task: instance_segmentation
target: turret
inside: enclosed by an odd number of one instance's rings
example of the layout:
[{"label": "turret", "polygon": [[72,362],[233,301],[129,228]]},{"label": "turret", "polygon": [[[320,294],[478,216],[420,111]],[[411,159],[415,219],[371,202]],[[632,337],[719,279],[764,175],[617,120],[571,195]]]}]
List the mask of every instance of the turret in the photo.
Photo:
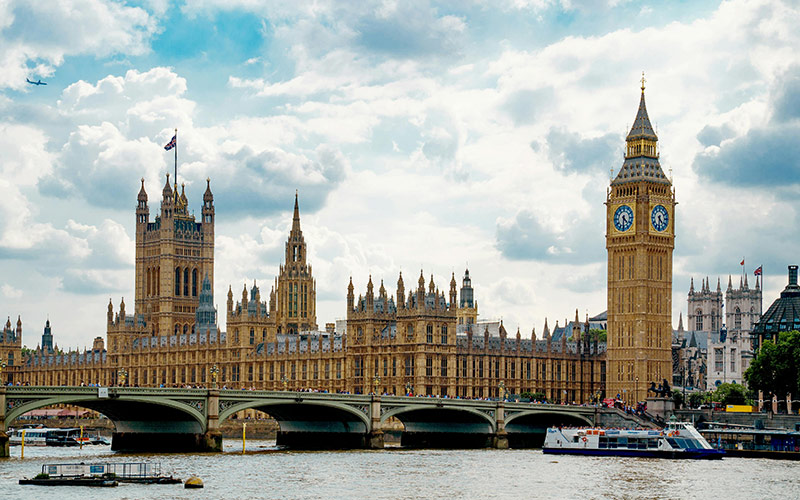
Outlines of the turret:
[{"label": "turret", "polygon": [[402,272],[400,272],[397,284],[397,295],[396,293],[397,301],[397,307],[398,311],[405,308],[405,295],[404,284],[402,276]]},{"label": "turret", "polygon": [[121,300],[120,307],[120,311],[119,316],[120,314],[120,319],[124,325],[126,314],[125,309],[124,296]]},{"label": "turret", "polygon": [[146,228],[149,218],[148,196],[145,190],[144,182],[144,178],[141,178],[141,187],[137,197],[137,206],[136,213],[137,231],[142,231]]},{"label": "turret", "polygon": [[53,352],[53,338],[49,318],[46,322],[43,333],[41,343],[43,351],[49,354]]},{"label": "turret", "polygon": [[348,285],[347,302],[348,312],[353,311],[354,307],[354,288],[352,280],[352,276],[351,275],[350,280]]},{"label": "turret", "polygon": [[233,311],[233,297],[232,288],[230,284],[229,286],[229,290],[227,296],[227,310],[230,315]]},{"label": "turret", "polygon": [[112,300],[110,297],[107,309],[107,325],[111,325],[113,322],[114,315],[113,311],[113,307]]},{"label": "turret", "polygon": [[169,175],[167,172],[166,177],[166,182],[164,187],[162,191],[162,195],[161,212],[162,218],[167,218],[172,217],[173,213],[174,203],[174,198],[172,189],[170,185],[169,179]]},{"label": "turret", "polygon": [[210,189],[210,178],[207,178],[207,188],[203,196],[203,202],[202,215],[203,217],[204,229],[206,224],[213,225],[214,221],[214,214],[215,212],[213,195]]},{"label": "turret", "polygon": [[457,284],[455,278],[454,271],[452,274],[450,285],[450,308],[457,308]]},{"label": "turret", "polygon": [[374,300],[373,283],[371,279],[371,275],[370,274],[367,286],[366,304],[367,310],[370,313],[374,311]]},{"label": "turret", "polygon": [[689,295],[694,295],[695,292],[694,287],[693,276],[690,280],[690,286]]}]

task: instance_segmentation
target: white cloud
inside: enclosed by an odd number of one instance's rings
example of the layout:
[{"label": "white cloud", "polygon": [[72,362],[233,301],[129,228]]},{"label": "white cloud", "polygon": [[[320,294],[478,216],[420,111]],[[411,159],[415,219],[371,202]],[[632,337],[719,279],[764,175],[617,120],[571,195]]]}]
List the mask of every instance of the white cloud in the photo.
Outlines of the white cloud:
[{"label": "white cloud", "polygon": [[12,286],[8,284],[4,284],[0,287],[0,291],[6,299],[15,299],[23,297],[23,291]]},{"label": "white cloud", "polygon": [[87,54],[99,56],[105,56],[118,53],[135,55],[147,52],[150,37],[157,31],[154,19],[143,9],[103,0],[76,0],[69,2],[32,2],[19,0],[3,2],[0,6],[0,37],[6,42],[0,45],[0,88],[7,87],[18,89],[26,87],[25,78],[33,76],[49,77],[53,75],[56,67],[62,64],[66,56]]}]

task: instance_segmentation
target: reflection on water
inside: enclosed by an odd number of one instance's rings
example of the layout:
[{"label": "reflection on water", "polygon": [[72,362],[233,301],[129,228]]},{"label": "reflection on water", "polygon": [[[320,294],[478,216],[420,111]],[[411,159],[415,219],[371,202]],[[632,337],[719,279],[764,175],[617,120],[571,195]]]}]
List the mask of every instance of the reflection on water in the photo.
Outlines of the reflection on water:
[{"label": "reflection on water", "polygon": [[[279,449],[273,441],[247,440],[246,455],[241,455],[241,441],[225,440],[223,454],[119,454],[98,446],[75,448],[26,447],[24,460],[20,460],[20,447],[12,447],[12,458],[0,460],[0,499],[58,498],[63,500],[166,499],[246,499],[261,498],[294,499],[346,498],[403,499],[549,498],[630,499],[695,499],[720,498],[727,500],[758,498],[796,498],[800,485],[799,464],[793,462],[730,458],[719,461],[692,461],[605,457],[544,456],[540,450],[411,450],[295,452]],[[184,479],[196,474],[206,482],[204,490],[185,490],[181,485],[146,485],[122,484],[116,488],[54,487],[19,486],[18,479],[38,473],[44,463],[68,463],[82,461],[159,461],[164,472]]]}]

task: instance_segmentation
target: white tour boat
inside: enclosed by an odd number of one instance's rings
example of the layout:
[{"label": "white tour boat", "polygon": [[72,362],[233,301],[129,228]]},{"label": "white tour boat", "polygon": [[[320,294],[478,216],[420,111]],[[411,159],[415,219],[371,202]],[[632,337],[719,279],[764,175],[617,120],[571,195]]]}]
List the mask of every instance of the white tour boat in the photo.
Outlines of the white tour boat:
[{"label": "white tour boat", "polygon": [[724,451],[715,449],[707,442],[690,422],[669,422],[666,428],[661,430],[583,428],[564,428],[554,427],[548,428],[542,451],[547,454],[565,454],[599,456],[631,456],[657,458],[673,458],[718,459],[724,457]]}]

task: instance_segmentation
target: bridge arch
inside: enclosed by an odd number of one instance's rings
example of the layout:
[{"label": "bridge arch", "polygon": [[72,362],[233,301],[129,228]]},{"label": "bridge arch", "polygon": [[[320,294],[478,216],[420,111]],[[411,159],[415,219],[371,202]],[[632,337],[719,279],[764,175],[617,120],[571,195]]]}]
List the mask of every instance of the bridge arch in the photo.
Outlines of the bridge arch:
[{"label": "bridge arch", "polygon": [[492,415],[476,409],[462,407],[422,405],[420,404],[392,408],[381,415],[381,422],[384,422],[393,416],[405,424],[407,420],[411,420],[409,417],[413,415],[417,417],[432,416],[439,418],[449,415],[465,414],[475,418],[473,419],[479,423],[488,425],[489,432],[496,432],[496,422]]},{"label": "bridge arch", "polygon": [[561,412],[554,410],[541,410],[531,409],[533,410],[519,411],[507,414],[506,421],[506,429],[514,426],[514,421],[521,422],[523,420],[529,420],[533,419],[541,421],[550,425],[583,425],[590,426],[594,425],[592,419],[586,415],[574,412]]},{"label": "bridge arch", "polygon": [[175,411],[166,412],[171,416],[185,416],[192,421],[197,423],[200,432],[205,432],[206,418],[198,409],[180,401],[164,398],[156,398],[140,396],[124,396],[116,398],[102,399],[85,395],[69,395],[29,400],[24,400],[23,404],[17,404],[8,409],[5,418],[6,427],[11,422],[29,411],[53,405],[66,404],[77,406],[97,411],[105,416],[116,425],[119,421],[124,420],[126,411],[131,409],[135,404],[137,412],[147,413],[147,409],[157,410],[161,416],[167,408]]},{"label": "bridge arch", "polygon": [[[298,401],[294,399],[279,399],[254,399],[237,402],[220,408],[219,420],[223,421],[239,411],[254,409],[268,414],[277,420],[280,424],[290,414],[300,414],[322,408],[335,411],[333,413],[349,416],[364,424],[365,428],[369,428],[370,423],[367,413],[351,405],[334,401],[320,401],[304,399]],[[290,408],[295,411],[286,412]]]}]

